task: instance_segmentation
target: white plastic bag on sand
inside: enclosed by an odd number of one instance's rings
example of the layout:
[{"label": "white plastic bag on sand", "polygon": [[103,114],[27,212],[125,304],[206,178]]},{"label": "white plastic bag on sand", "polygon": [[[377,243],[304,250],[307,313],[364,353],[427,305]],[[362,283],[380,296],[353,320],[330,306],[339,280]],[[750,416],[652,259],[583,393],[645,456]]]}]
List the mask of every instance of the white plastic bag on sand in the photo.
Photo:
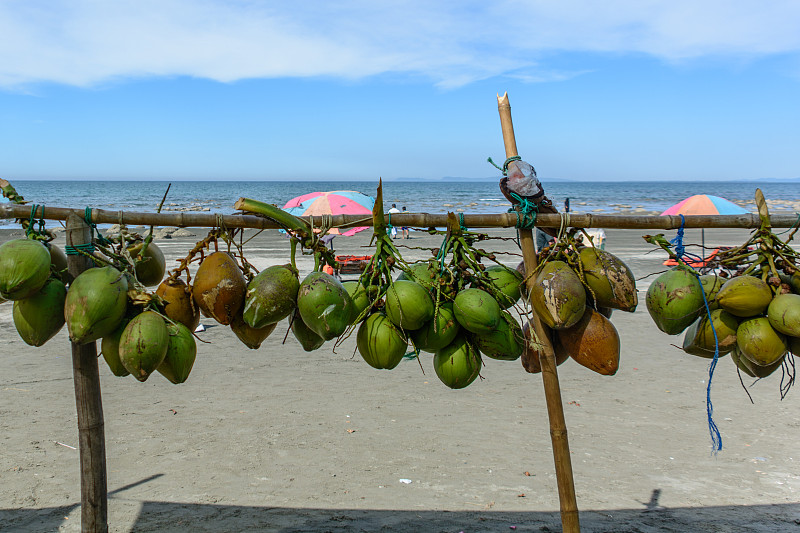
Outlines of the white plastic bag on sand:
[{"label": "white plastic bag on sand", "polygon": [[542,192],[542,188],[537,176],[534,168],[529,164],[523,161],[513,161],[508,164],[507,171],[507,186],[509,190],[523,197],[530,197],[538,195]]}]

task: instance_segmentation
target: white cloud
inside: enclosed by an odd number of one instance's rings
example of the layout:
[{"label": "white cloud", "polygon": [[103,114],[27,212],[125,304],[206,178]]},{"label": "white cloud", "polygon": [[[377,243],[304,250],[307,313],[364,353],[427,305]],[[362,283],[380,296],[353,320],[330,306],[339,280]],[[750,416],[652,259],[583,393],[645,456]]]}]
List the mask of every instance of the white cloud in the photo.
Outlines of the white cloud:
[{"label": "white cloud", "polygon": [[746,58],[800,52],[800,3],[795,0],[764,2],[728,0],[608,0],[602,3],[589,0],[511,0],[496,2],[456,1],[327,1],[265,2],[253,0],[50,0],[5,0],[0,3],[0,86],[21,87],[43,81],[87,87],[120,78],[156,76],[194,76],[227,82],[247,78],[327,76],[354,79],[384,73],[404,73],[425,76],[442,87],[452,87],[504,73],[531,80],[558,79],[573,74],[537,66],[541,54],[556,51],[647,54],[673,62],[706,57]]}]

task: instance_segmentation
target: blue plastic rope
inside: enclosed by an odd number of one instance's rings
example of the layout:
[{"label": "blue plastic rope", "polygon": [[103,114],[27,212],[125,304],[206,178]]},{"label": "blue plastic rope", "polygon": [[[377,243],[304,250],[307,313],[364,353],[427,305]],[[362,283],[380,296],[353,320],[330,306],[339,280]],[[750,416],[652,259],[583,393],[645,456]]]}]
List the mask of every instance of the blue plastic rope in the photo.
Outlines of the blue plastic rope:
[{"label": "blue plastic rope", "polygon": [[[714,373],[719,357],[719,340],[711,316],[711,312],[705,295],[705,291],[701,286],[704,303],[709,323],[713,332],[715,341],[715,349],[713,358],[709,366],[709,377],[707,387],[707,395],[706,402],[709,432],[712,440],[712,452],[715,454],[722,449],[722,438],[719,430],[713,419],[713,406],[711,398],[711,386]],[[697,277],[699,283],[699,274],[695,273]]]},{"label": "blue plastic rope", "polygon": [[681,224],[678,229],[676,237],[669,242],[675,245],[675,254],[677,258],[683,260],[685,257],[687,260],[703,263],[703,257],[687,252],[683,243],[685,219],[681,213]]},{"label": "blue plastic rope", "polygon": [[[716,454],[718,451],[722,450],[722,438],[719,429],[713,419],[713,406],[711,398],[711,386],[714,373],[719,357],[719,340],[711,318],[711,313],[706,296],[701,283],[701,290],[708,319],[711,326],[715,341],[715,349],[713,358],[709,366],[709,377],[707,385],[706,405],[707,409],[708,426],[712,444],[712,453]],[[681,214],[681,225],[678,230],[675,238],[670,241],[675,247],[675,255],[680,259],[686,257],[702,261],[702,258],[686,253],[683,242],[685,218]],[[700,284],[699,273],[693,271]]]},{"label": "blue plastic rope", "polygon": [[675,245],[675,253],[678,258],[682,258],[685,253],[685,247],[683,244],[685,218],[682,214],[678,216],[680,216],[681,220],[681,224],[678,229],[676,237],[669,242]]}]

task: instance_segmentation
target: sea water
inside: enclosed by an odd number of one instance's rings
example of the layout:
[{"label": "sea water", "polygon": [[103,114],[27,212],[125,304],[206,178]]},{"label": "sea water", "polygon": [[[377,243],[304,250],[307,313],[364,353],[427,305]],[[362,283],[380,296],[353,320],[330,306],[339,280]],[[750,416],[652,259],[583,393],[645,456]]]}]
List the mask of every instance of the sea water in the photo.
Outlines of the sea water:
[{"label": "sea water", "polygon": [[[155,211],[171,182],[164,206],[166,211],[190,210],[228,214],[234,212],[233,204],[240,197],[248,197],[283,207],[291,198],[314,191],[353,190],[375,197],[377,183],[364,181],[112,181],[37,181],[12,181],[16,189],[26,200],[47,206],[77,208],[89,207],[110,210]],[[800,182],[734,181],[636,181],[616,182],[542,181],[545,192],[559,210],[563,209],[565,199],[569,197],[571,212],[618,212],[659,213],[692,194],[708,194],[720,196],[754,210],[753,199],[756,188],[761,188],[768,200],[782,202],[785,210],[796,211],[792,203],[800,203]],[[470,213],[503,213],[511,206],[499,191],[497,180],[431,181],[383,181],[384,204],[387,211],[393,202],[400,208],[405,206],[409,212],[440,213],[451,211]],[[0,225],[14,225],[13,221],[0,220]]]}]

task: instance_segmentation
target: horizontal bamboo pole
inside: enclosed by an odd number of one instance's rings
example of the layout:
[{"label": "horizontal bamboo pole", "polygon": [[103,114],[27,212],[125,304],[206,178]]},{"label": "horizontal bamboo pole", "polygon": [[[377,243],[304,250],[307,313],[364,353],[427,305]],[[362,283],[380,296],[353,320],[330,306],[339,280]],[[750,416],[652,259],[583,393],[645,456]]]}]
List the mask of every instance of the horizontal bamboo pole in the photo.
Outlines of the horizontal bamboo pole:
[{"label": "horizontal bamboo pole", "polygon": [[[92,209],[91,218],[94,223],[114,224],[120,223],[132,226],[215,227],[272,229],[281,227],[272,220],[253,215],[221,215],[213,213],[167,213],[116,211]],[[680,228],[681,216],[654,216],[571,213],[567,215],[553,214],[540,214],[536,221],[536,226],[560,228],[563,215],[565,226],[577,228],[635,229],[667,230]],[[685,216],[685,228],[758,228],[761,222],[758,214],[738,215],[697,215]],[[394,226],[429,227],[445,227],[447,223],[447,214],[407,213],[392,214],[391,220]],[[518,221],[515,213],[493,214],[464,214],[464,224],[469,228],[514,227]],[[372,218],[361,215],[335,215],[327,218],[334,227],[372,226]],[[7,203],[0,205],[0,219],[19,218],[30,218],[31,207]],[[66,220],[73,211],[83,217],[84,209],[45,206],[45,220]],[[798,215],[772,215],[770,219],[772,228],[788,228],[798,223]],[[323,216],[301,217],[318,227],[323,224]],[[35,213],[36,218],[41,217],[41,206]]]}]

